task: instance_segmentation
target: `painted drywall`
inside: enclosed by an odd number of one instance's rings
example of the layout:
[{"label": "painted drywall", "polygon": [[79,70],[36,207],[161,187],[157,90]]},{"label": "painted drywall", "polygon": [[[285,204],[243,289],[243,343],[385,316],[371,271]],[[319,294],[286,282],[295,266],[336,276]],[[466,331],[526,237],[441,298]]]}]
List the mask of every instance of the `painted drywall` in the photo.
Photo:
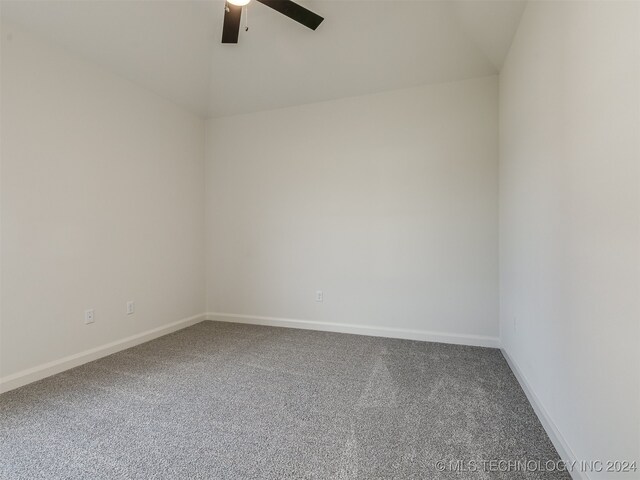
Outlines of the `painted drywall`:
[{"label": "painted drywall", "polygon": [[[203,120],[118,77],[46,44],[14,25],[2,25],[2,131],[2,285],[0,375],[5,378],[28,369],[161,327],[204,311],[204,124]],[[84,310],[95,308],[95,324],[84,325]],[[136,314],[126,316],[125,305],[128,300],[136,301]]]},{"label": "painted drywall", "polygon": [[[529,2],[500,78],[500,190],[501,340],[508,353],[530,385],[573,457],[581,461],[640,461],[640,398],[639,393],[640,283],[640,5],[636,2]],[[589,478],[628,478],[604,472],[586,472]],[[639,478],[638,471],[628,477]]]},{"label": "painted drywall", "polygon": [[[333,330],[342,325],[441,333],[494,338],[498,335],[497,302],[497,152],[497,76],[488,77],[211,120],[208,129],[207,170],[207,292],[209,312],[235,314],[256,322],[288,319],[330,323]],[[316,290],[324,291],[324,302],[315,302]]]},{"label": "painted drywall", "polygon": [[496,74],[509,47],[524,5],[523,0],[472,0],[387,1],[371,0],[344,1],[302,0],[303,5],[327,19],[313,32],[254,1],[244,11],[242,22],[248,21],[249,30],[241,29],[238,45],[221,45],[224,5],[222,0],[104,1],[45,1],[1,0],[4,19],[18,23],[64,47],[195,111],[218,117],[284,107],[420,85]]}]

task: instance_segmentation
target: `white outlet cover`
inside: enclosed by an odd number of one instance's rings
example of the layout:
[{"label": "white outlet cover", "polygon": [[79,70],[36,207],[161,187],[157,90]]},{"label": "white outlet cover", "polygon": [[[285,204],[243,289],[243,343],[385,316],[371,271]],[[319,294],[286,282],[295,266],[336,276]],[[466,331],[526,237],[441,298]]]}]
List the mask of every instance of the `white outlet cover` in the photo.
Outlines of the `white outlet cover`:
[{"label": "white outlet cover", "polygon": [[129,315],[135,313],[135,302],[131,301],[128,301],[126,305],[126,313]]},{"label": "white outlet cover", "polygon": [[93,309],[89,309],[85,311],[85,324],[91,324],[95,322],[95,313]]}]

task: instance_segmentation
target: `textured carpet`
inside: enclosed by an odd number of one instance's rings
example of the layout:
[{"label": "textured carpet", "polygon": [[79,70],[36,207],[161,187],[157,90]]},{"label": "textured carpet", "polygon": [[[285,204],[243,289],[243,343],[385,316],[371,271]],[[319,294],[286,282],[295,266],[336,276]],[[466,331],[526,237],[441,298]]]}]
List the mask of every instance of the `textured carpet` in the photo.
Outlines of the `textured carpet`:
[{"label": "textured carpet", "polygon": [[[0,396],[0,479],[261,479],[302,478],[332,479],[515,478],[570,478],[566,473],[533,471],[532,463],[560,460],[499,350],[493,349],[278,328],[211,322],[205,322],[10,392]],[[514,473],[497,461],[528,462],[530,467]]]}]

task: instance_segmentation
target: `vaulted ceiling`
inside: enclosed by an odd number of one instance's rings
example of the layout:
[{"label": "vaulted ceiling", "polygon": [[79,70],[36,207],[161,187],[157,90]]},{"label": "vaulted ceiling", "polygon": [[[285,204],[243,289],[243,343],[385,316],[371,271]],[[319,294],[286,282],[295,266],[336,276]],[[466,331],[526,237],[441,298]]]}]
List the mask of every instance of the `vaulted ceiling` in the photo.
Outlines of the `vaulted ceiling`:
[{"label": "vaulted ceiling", "polygon": [[257,2],[248,6],[248,33],[242,29],[238,45],[220,44],[224,4],[221,0],[136,1],[108,0],[1,0],[2,18],[22,26],[39,36],[129,79],[204,116],[222,116],[364,94],[424,84],[458,80],[495,74],[501,67],[524,8],[522,0],[299,0],[301,4],[324,17],[324,22],[313,32]]}]

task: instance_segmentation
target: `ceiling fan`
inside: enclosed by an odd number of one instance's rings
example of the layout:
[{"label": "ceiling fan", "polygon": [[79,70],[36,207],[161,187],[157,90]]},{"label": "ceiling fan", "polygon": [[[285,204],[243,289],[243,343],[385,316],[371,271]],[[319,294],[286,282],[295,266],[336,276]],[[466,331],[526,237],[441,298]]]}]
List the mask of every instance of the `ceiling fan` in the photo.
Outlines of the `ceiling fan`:
[{"label": "ceiling fan", "polygon": [[[324,19],[320,16],[290,0],[255,0],[296,21],[309,28],[315,30]],[[238,43],[242,11],[243,7],[248,4],[251,0],[227,0],[225,4],[225,11],[222,38],[222,43],[229,43],[234,44]]]}]

